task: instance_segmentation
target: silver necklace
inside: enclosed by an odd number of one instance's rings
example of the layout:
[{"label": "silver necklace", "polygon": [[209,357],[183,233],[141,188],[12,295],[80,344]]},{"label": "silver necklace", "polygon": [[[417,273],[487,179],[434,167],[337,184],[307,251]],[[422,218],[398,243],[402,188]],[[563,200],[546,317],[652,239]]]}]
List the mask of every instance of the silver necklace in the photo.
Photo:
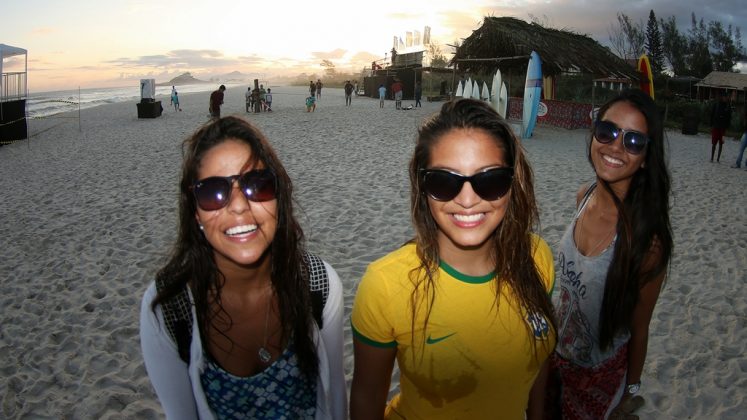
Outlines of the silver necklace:
[{"label": "silver necklace", "polygon": [[267,364],[272,358],[271,352],[267,349],[268,339],[268,330],[269,316],[270,310],[272,303],[272,294],[268,301],[265,324],[263,343],[260,347],[258,351],[258,355],[261,362]]}]

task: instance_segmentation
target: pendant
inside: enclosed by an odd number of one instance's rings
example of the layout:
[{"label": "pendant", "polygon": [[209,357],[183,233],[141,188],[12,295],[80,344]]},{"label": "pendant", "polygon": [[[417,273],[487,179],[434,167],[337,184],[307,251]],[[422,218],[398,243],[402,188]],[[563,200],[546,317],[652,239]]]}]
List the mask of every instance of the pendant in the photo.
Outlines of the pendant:
[{"label": "pendant", "polygon": [[263,347],[260,347],[258,353],[260,361],[264,363],[268,363],[271,359],[272,358],[271,354],[268,350]]}]

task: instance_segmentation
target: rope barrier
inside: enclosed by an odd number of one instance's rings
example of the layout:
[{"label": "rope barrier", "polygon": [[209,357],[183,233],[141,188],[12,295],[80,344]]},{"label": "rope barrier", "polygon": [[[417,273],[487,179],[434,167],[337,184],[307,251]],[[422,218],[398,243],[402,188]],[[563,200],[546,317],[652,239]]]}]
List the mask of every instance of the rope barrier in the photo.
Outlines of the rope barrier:
[{"label": "rope barrier", "polygon": [[[27,116],[21,117],[17,119],[0,123],[0,127],[1,127],[17,123],[21,121],[28,120],[56,119],[62,120],[69,119],[79,120],[78,116],[72,117],[74,116],[57,116],[57,114],[53,114],[46,116]],[[41,103],[48,103],[50,102],[65,103],[73,105],[79,105],[79,102],[68,101],[64,100],[49,100],[38,102]],[[0,140],[0,145],[7,145],[28,139],[17,139],[15,140]],[[35,133],[37,134],[27,136],[29,139],[39,133]]]}]

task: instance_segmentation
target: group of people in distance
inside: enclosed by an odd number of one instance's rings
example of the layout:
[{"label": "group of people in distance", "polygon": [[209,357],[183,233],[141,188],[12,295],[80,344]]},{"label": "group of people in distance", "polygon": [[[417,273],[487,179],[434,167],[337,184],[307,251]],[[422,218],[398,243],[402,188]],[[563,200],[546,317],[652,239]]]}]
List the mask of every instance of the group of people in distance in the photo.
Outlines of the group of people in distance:
[{"label": "group of people in distance", "polygon": [[260,84],[258,88],[253,89],[250,87],[247,88],[247,92],[245,92],[245,100],[246,112],[272,112],[272,93],[271,88],[264,89],[263,84]]},{"label": "group of people in distance", "polygon": [[[483,101],[468,99],[451,100],[420,126],[409,168],[411,216],[415,234],[409,242],[369,265],[357,288],[350,320],[343,320],[343,285],[332,266],[306,250],[304,235],[294,213],[292,182],[266,137],[251,123],[236,117],[214,118],[185,140],[179,192],[179,223],[174,249],[141,300],[140,335],[145,367],[168,418],[423,419],[626,418],[644,402],[639,394],[651,316],[666,275],[673,246],[669,215],[670,178],[666,163],[662,120],[653,100],[639,90],[624,91],[601,108],[591,130],[586,152],[595,180],[578,188],[575,215],[554,251],[536,232],[538,218],[533,171],[523,148],[508,123]],[[343,365],[343,321],[352,324],[354,364],[349,404]],[[400,371],[398,395],[388,399],[395,359]]]}]

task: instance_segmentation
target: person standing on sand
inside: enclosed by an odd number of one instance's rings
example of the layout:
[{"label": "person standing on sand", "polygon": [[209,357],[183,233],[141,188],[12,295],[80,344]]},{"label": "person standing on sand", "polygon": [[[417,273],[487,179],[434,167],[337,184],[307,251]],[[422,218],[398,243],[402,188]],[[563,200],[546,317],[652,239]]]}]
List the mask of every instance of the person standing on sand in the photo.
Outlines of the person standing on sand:
[{"label": "person standing on sand", "polygon": [[312,81],[310,81],[309,89],[310,95],[316,97],[316,91],[317,87],[315,83]]},{"label": "person standing on sand", "polygon": [[318,79],[316,83],[316,97],[317,99],[321,99],[321,94],[323,85],[320,79]]},{"label": "person standing on sand", "polygon": [[576,197],[576,212],[558,245],[556,273],[558,279],[552,292],[558,326],[558,344],[550,359],[550,371],[546,401],[546,418],[583,419],[629,418],[644,402],[640,394],[642,373],[647,351],[650,320],[669,268],[673,245],[669,214],[670,176],[666,163],[663,126],[659,110],[649,95],[637,89],[624,91],[601,107],[593,125],[587,152],[595,177],[595,182],[581,186]]},{"label": "person standing on sand", "polygon": [[266,91],[262,84],[260,84],[259,90],[260,110],[261,111],[265,111],[266,109]]},{"label": "person standing on sand", "polygon": [[140,314],[140,340],[145,367],[167,418],[185,420],[234,418],[236,412],[243,418],[346,419],[346,388],[343,365],[343,289],[338,275],[328,263],[306,251],[301,228],[294,215],[291,180],[265,136],[254,126],[240,118],[228,117],[211,121],[196,132],[183,144],[184,157],[179,185],[179,227],[172,254],[143,295]]},{"label": "person standing on sand", "polygon": [[[744,109],[743,122],[743,133],[740,144],[735,165],[732,165],[732,168],[741,168],[741,161],[744,155],[745,149],[747,149],[747,105]],[[745,166],[747,169],[747,160],[745,160]]]},{"label": "person standing on sand", "polygon": [[384,108],[384,104],[386,95],[386,87],[383,85],[385,84],[381,84],[378,89],[378,91],[380,102],[380,108]]},{"label": "person standing on sand", "polygon": [[402,108],[401,105],[403,93],[403,86],[401,82],[397,79],[395,78],[391,88],[394,96],[396,109],[399,110]]},{"label": "person standing on sand", "polygon": [[350,106],[352,102],[352,95],[354,88],[354,86],[350,83],[349,79],[344,85],[345,99],[346,106]]},{"label": "person standing on sand", "polygon": [[268,112],[272,112],[272,97],[271,88],[267,88],[267,92],[265,95],[265,101],[266,111]]},{"label": "person standing on sand", "polygon": [[225,85],[221,85],[217,90],[212,92],[210,96],[210,100],[209,111],[212,118],[220,118],[220,108],[223,103],[224,97],[224,93],[226,89]]},{"label": "person standing on sand", "polygon": [[723,138],[728,127],[729,127],[731,120],[731,108],[727,101],[728,96],[725,92],[720,94],[718,100],[714,105],[711,112],[710,120],[712,140],[712,148],[710,161],[713,162],[714,155],[716,148],[717,143],[718,145],[717,163],[718,161],[719,163],[724,141]]},{"label": "person standing on sand", "polygon": [[244,100],[246,103],[246,112],[249,112],[250,109],[252,109],[252,88],[250,85],[247,89],[246,87],[246,93],[244,93]]},{"label": "person standing on sand", "polygon": [[[357,289],[351,316],[354,354],[354,370],[350,398],[350,419],[525,419],[541,413],[544,383],[536,382],[556,341],[550,293],[554,276],[552,252],[544,240],[532,232],[538,219],[531,169],[523,149],[508,123],[484,101],[462,99],[443,104],[440,113],[422,123],[409,168],[411,206],[415,237],[400,248],[369,265]],[[395,358],[400,370],[400,393],[386,404]]]},{"label": "person standing on sand", "polygon": [[171,93],[172,99],[172,106],[173,104],[173,97],[176,92],[175,86],[173,84],[172,87]]},{"label": "person standing on sand", "polygon": [[415,103],[414,107],[422,107],[421,101],[422,93],[422,87],[420,82],[416,82],[416,84],[414,90]]},{"label": "person standing on sand", "polygon": [[176,90],[175,90],[172,92],[171,101],[175,109],[175,111],[180,111],[180,106],[179,101],[178,94]]}]

